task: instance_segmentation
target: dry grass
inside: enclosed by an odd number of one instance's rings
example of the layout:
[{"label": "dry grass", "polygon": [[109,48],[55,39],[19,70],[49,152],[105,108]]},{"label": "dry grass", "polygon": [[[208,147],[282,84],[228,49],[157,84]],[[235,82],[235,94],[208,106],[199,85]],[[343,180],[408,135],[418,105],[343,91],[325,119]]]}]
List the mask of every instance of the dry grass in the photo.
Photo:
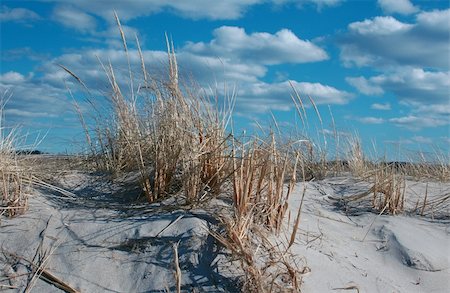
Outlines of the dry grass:
[{"label": "dry grass", "polygon": [[[195,86],[187,86],[180,82],[176,57],[172,43],[167,40],[168,56],[168,78],[150,77],[146,70],[145,63],[137,41],[141,63],[140,79],[129,67],[129,91],[123,91],[116,78],[115,72],[111,64],[102,64],[111,89],[111,96],[107,97],[109,111],[107,115],[96,106],[91,119],[86,119],[80,107],[76,104],[81,123],[84,128],[91,156],[95,161],[98,169],[109,171],[113,174],[136,171],[140,173],[140,184],[148,201],[153,202],[169,196],[184,198],[186,203],[197,203],[224,192],[224,185],[231,186],[232,216],[225,221],[226,236],[212,232],[221,243],[239,259],[246,276],[245,288],[252,292],[266,292],[279,291],[287,285],[294,291],[299,291],[301,280],[301,272],[296,266],[297,261],[286,246],[281,250],[282,243],[272,244],[269,239],[272,232],[279,234],[288,208],[288,200],[293,191],[300,153],[287,145],[281,148],[274,134],[264,141],[256,137],[250,142],[234,137],[227,130],[234,101],[234,96],[226,98],[226,103],[220,108],[218,96],[209,97]],[[129,56],[128,46],[119,21],[116,16],[126,55]],[[65,67],[60,66],[84,86],[81,78]],[[300,212],[291,238],[295,238]],[[136,84],[141,85],[136,89],[132,86]],[[89,97],[89,104],[95,104]],[[286,188],[286,180],[291,181]]]},{"label": "dry grass", "polygon": [[[278,233],[279,232],[288,207],[288,200],[293,191],[296,180],[297,167],[299,156],[297,156],[293,159],[290,152],[280,150],[275,139],[275,135],[271,135],[269,139],[265,141],[258,138],[238,146],[234,142],[233,147],[233,200],[237,217],[241,218],[254,217],[253,222],[259,223]],[[286,191],[285,187],[286,178],[290,178],[290,183]]]},{"label": "dry grass", "polygon": [[[137,170],[141,175],[141,187],[148,201],[153,202],[182,190],[186,201],[191,203],[200,199],[206,194],[218,194],[227,172],[226,167],[227,147],[226,126],[231,112],[229,107],[222,111],[218,109],[217,97],[210,98],[194,87],[180,86],[176,56],[173,50],[173,45],[167,39],[168,55],[168,79],[151,78],[147,72],[142,54],[138,43],[142,72],[138,83],[129,67],[129,81],[130,89],[127,95],[121,88],[118,82],[112,65],[102,65],[110,85],[112,94],[106,98],[110,109],[105,116],[100,109],[93,114],[94,126],[88,126],[80,109],[76,104],[80,119],[85,130],[87,141],[90,147],[92,157],[96,160],[98,168],[115,174]],[[129,60],[128,46],[117,16],[116,20],[121,34],[126,55]],[[63,66],[61,67],[84,86],[80,78]],[[140,84],[139,89],[133,89],[133,84]],[[90,98],[88,103],[95,104]]]},{"label": "dry grass", "polygon": [[[91,158],[95,161],[96,168],[114,174],[125,172],[139,172],[141,188],[148,202],[154,202],[170,196],[183,199],[184,204],[197,204],[222,193],[230,197],[232,204],[227,214],[220,215],[224,231],[211,233],[231,254],[241,265],[244,281],[243,290],[247,292],[261,292],[300,291],[301,277],[308,270],[298,264],[299,258],[290,252],[300,223],[301,207],[297,212],[289,234],[283,227],[289,211],[288,203],[298,177],[303,181],[322,178],[331,172],[335,174],[344,170],[340,155],[340,142],[333,122],[336,144],[334,165],[327,162],[327,143],[324,135],[323,139],[325,146],[306,138],[284,143],[274,133],[263,139],[259,137],[237,137],[227,131],[234,103],[234,95],[226,99],[225,105],[221,107],[217,96],[209,96],[195,85],[183,83],[179,75],[177,61],[172,42],[167,39],[167,74],[163,77],[150,76],[146,70],[144,59],[136,37],[141,72],[138,74],[131,69],[128,45],[117,15],[117,22],[128,63],[127,90],[117,79],[115,71],[111,64],[104,64],[99,60],[108,80],[111,94],[106,96],[107,106],[97,107],[90,96],[86,99],[94,108],[91,118],[86,120],[86,113],[76,104],[81,124],[84,128]],[[395,168],[369,163],[364,154],[360,140],[354,138],[349,141],[347,166],[356,175],[373,183],[373,187],[363,195],[373,194],[372,207],[379,211],[397,214],[403,211],[405,198],[405,176]],[[304,102],[294,87],[292,98],[304,127],[309,127]],[[177,291],[181,285],[177,246],[174,245]],[[320,123],[321,133],[325,133],[321,116],[313,98],[307,97]],[[84,87],[82,79],[65,67],[60,66]],[[287,235],[285,243],[273,237],[284,231]],[[446,177],[448,166],[442,163],[438,169]]]},{"label": "dry grass", "polygon": [[363,152],[362,145],[360,139],[356,135],[349,138],[348,142],[347,161],[349,170],[356,176],[365,176],[369,169],[368,162]]},{"label": "dry grass", "polygon": [[16,145],[20,139],[18,129],[14,128],[6,128],[3,123],[4,119],[3,111],[7,100],[11,96],[7,96],[8,93],[4,93],[2,97],[0,97],[0,216],[5,215],[9,217],[13,217],[24,213],[28,208],[28,202],[29,190],[31,179],[31,171],[22,163],[20,158],[16,151]]},{"label": "dry grass", "polygon": [[[293,191],[296,181],[297,166],[299,154],[292,160],[291,152],[287,149],[278,148],[275,136],[271,135],[268,140],[262,140],[256,137],[245,143],[237,141],[233,145],[233,207],[232,216],[221,215],[225,228],[225,235],[217,233],[212,233],[214,237],[228,249],[238,260],[243,270],[244,278],[243,290],[247,292],[300,292],[301,278],[305,268],[299,266],[297,257],[289,252],[293,241],[288,243],[274,240],[270,235],[279,235],[288,209],[288,200]],[[299,211],[290,239],[294,239],[298,227],[300,215]],[[290,178],[288,186],[284,183]]]},{"label": "dry grass", "polygon": [[390,214],[395,215],[403,212],[405,203],[406,180],[404,174],[398,174],[392,166],[387,166],[389,167],[377,169],[373,177],[373,191],[372,204],[373,208],[381,212],[385,210]]},{"label": "dry grass", "polygon": [[419,152],[415,157],[411,157],[408,163],[403,166],[403,171],[406,175],[411,176],[417,180],[428,180],[442,182],[450,182],[450,159],[449,154],[444,153],[441,149],[436,148],[430,153],[426,154],[423,152]]},{"label": "dry grass", "polygon": [[424,194],[422,200],[417,200],[414,208],[406,205],[407,200],[406,195],[406,181],[409,179],[421,182],[447,182],[450,180],[449,175],[450,166],[448,163],[448,159],[445,154],[436,151],[430,158],[426,159],[423,153],[418,153],[418,158],[410,159],[410,162],[386,162],[385,159],[377,162],[373,162],[367,159],[363,152],[361,143],[359,138],[354,137],[349,140],[348,163],[348,168],[351,173],[357,177],[372,184],[371,188],[366,192],[348,197],[345,201],[352,202],[358,201],[371,195],[371,207],[381,214],[385,213],[393,215],[404,213],[413,213],[422,216],[431,216],[433,218],[435,214],[442,215],[444,210],[448,207],[450,200],[448,193],[436,196],[430,201],[428,198],[427,188]]}]

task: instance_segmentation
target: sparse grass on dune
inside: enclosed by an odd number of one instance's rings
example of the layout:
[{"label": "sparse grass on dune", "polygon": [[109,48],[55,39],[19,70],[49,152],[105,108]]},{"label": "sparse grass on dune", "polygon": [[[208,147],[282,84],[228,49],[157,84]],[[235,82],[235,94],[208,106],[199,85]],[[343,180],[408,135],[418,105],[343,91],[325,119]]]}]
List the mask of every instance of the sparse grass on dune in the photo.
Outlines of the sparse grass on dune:
[{"label": "sparse grass on dune", "polygon": [[[206,96],[197,90],[193,93],[193,88],[180,86],[176,58],[171,45],[167,41],[169,66],[168,79],[151,78],[145,68],[145,64],[141,53],[142,69],[139,89],[130,88],[128,95],[124,93],[116,79],[113,67],[102,65],[113,93],[106,98],[111,111],[106,114],[95,110],[93,130],[88,127],[80,110],[79,113],[93,157],[96,161],[98,168],[117,174],[126,171],[139,171],[141,175],[141,187],[150,203],[182,189],[187,202],[193,202],[201,198],[206,193],[217,194],[229,169],[225,158],[231,154],[227,153],[228,144],[225,129],[229,119],[230,109],[225,109],[222,113],[217,107],[217,101]],[[128,57],[127,44],[118,19],[118,25],[120,29],[125,51]],[[130,70],[130,87],[137,83]],[[62,67],[81,83],[80,79],[68,69]]]},{"label": "sparse grass on dune", "polygon": [[[225,236],[213,232],[214,237],[237,256],[244,271],[244,279],[243,290],[250,292],[277,292],[281,291],[298,292],[300,288],[302,274],[306,269],[298,264],[299,259],[289,251],[291,243],[275,242],[268,236],[272,233],[279,234],[288,210],[288,200],[293,191],[296,181],[296,172],[299,156],[292,161],[291,155],[289,151],[278,146],[273,134],[266,141],[256,137],[245,143],[233,144],[233,173],[232,177],[233,191],[233,207],[232,216],[222,216],[222,221],[225,226]],[[292,232],[291,239],[295,238],[300,214],[299,212]],[[285,183],[287,178],[290,178],[287,189]]]},{"label": "sparse grass on dune", "polygon": [[11,217],[22,214],[27,210],[28,206],[29,187],[31,180],[31,172],[20,160],[19,156],[16,151],[16,145],[19,141],[18,130],[17,128],[7,129],[4,125],[4,118],[3,111],[6,103],[9,98],[8,94],[6,91],[1,98],[0,96],[0,196],[0,216],[5,215]]},{"label": "sparse grass on dune", "polygon": [[429,182],[448,182],[450,178],[448,171],[450,167],[448,161],[442,153],[438,155],[432,160],[426,160],[424,156],[420,154],[420,160],[411,160],[411,162],[386,162],[386,160],[375,162],[368,160],[362,150],[361,142],[358,137],[352,137],[348,142],[349,150],[347,154],[348,158],[348,168],[351,173],[358,178],[371,183],[371,188],[366,192],[350,196],[343,201],[352,202],[358,201],[371,196],[371,206],[376,212],[394,215],[405,213],[423,216],[426,208],[429,212],[426,215],[441,214],[446,214],[439,212],[445,210],[450,203],[450,198],[448,192],[437,196],[430,202],[427,202],[427,191],[422,195],[422,199],[417,200],[415,206],[407,205],[407,180],[414,180],[418,182]]},{"label": "sparse grass on dune", "polygon": [[[352,196],[348,200],[370,198],[373,209],[381,213],[398,214],[404,212],[405,200],[405,177],[408,172],[420,173],[426,171],[427,176],[439,173],[438,179],[448,178],[448,165],[441,162],[436,168],[417,165],[409,172],[393,165],[370,162],[364,154],[362,144],[358,138],[350,139],[347,160],[343,161],[341,145],[335,129],[335,162],[327,161],[326,137],[324,148],[308,138],[285,140],[271,133],[267,136],[237,137],[229,129],[229,123],[234,103],[234,96],[227,98],[225,106],[219,107],[219,97],[209,97],[195,86],[183,84],[179,76],[176,56],[172,44],[167,39],[168,63],[166,76],[155,77],[148,74],[138,40],[135,39],[142,68],[139,74],[133,72],[128,60],[128,89],[124,90],[123,81],[118,82],[113,65],[100,63],[103,68],[110,86],[110,95],[106,96],[107,112],[99,107],[94,106],[89,119],[85,119],[87,114],[76,105],[89,147],[90,157],[98,170],[107,171],[114,175],[126,172],[138,172],[143,195],[150,203],[174,196],[178,205],[197,205],[218,195],[226,195],[232,204],[226,214],[216,215],[222,222],[222,232],[212,230],[211,234],[239,261],[243,274],[243,290],[254,292],[300,291],[302,274],[308,271],[305,267],[298,264],[299,257],[290,252],[299,226],[302,204],[298,211],[290,211],[288,202],[297,181],[317,180],[329,175],[349,170],[356,176],[372,183],[372,187],[364,194]],[[293,86],[293,102],[304,126],[308,124],[304,101]],[[126,56],[130,60],[128,45],[117,15],[116,17]],[[314,100],[309,97],[309,101],[317,116],[323,133],[322,119]],[[83,80],[63,65],[64,70],[70,74],[84,87]],[[284,232],[287,240],[283,242],[273,236]],[[180,272],[177,264],[177,285],[179,289]],[[94,98],[90,95],[87,101],[95,105]],[[288,221],[288,227],[283,226]]]},{"label": "sparse grass on dune", "polygon": [[[123,172],[139,172],[141,187],[148,202],[158,201],[169,196],[183,199],[182,203],[198,203],[222,193],[228,194],[232,200],[232,217],[222,217],[226,234],[211,233],[239,259],[246,277],[245,288],[253,292],[265,292],[280,291],[287,285],[294,291],[299,291],[301,280],[301,270],[295,266],[296,260],[287,247],[281,249],[279,244],[273,244],[269,239],[272,232],[279,233],[288,208],[288,200],[296,181],[296,170],[300,154],[292,159],[292,148],[282,146],[273,134],[267,140],[256,137],[247,143],[227,131],[234,102],[233,96],[227,99],[224,106],[220,107],[218,97],[209,98],[194,86],[183,86],[179,80],[177,62],[173,46],[168,40],[168,78],[151,78],[145,68],[145,63],[139,49],[142,71],[139,78],[129,69],[129,90],[123,91],[116,79],[113,66],[103,65],[112,93],[106,100],[111,111],[105,114],[94,109],[92,124],[86,123],[85,116],[77,106],[92,157],[99,169],[116,174]],[[128,47],[117,16],[116,18],[127,57]],[[84,86],[81,78],[67,68],[61,67]],[[289,188],[285,189],[285,181],[290,180]],[[137,84],[141,85],[136,89],[132,86]],[[229,188],[224,191],[224,184]]]}]

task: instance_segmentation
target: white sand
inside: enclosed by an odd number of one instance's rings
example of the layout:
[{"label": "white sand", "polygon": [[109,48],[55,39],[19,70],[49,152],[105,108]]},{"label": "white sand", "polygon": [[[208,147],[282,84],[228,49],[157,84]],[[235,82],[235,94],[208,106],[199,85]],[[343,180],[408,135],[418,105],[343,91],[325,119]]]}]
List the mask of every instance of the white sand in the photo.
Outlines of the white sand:
[{"label": "white sand", "polygon": [[[136,192],[132,186],[112,184],[99,175],[89,175],[74,172],[66,175],[60,181],[61,185],[78,195],[78,199],[72,200],[51,197],[55,192],[35,192],[30,201],[30,209],[25,215],[11,219],[0,219],[0,246],[5,253],[0,254],[0,284],[16,287],[5,292],[23,291],[29,281],[29,263],[12,255],[38,262],[39,256],[48,256],[45,269],[81,292],[161,292],[167,287],[172,293],[175,288],[172,244],[180,241],[179,250],[183,289],[197,288],[199,292],[236,292],[238,281],[220,268],[227,262],[206,229],[215,219],[201,210],[170,210],[158,204],[146,205],[134,204],[130,209],[122,202],[135,198]],[[348,210],[352,215],[346,215],[344,210],[328,197],[346,197],[369,189],[368,184],[357,182],[349,177],[338,177],[316,182],[308,182],[299,231],[293,249],[300,257],[304,257],[311,271],[303,280],[302,292],[358,292],[350,286],[358,287],[361,292],[448,292],[450,288],[449,260],[450,244],[449,212],[447,207],[432,221],[430,212],[424,217],[410,215],[392,216],[380,216],[368,211],[363,203]],[[424,191],[424,184],[408,182],[409,205],[413,205]],[[57,288],[37,278],[32,292],[62,292]],[[428,186],[429,198],[449,191],[449,184],[436,183]],[[290,208],[294,215],[299,205],[303,184],[299,183],[291,199]]]},{"label": "white sand", "polygon": [[[356,289],[349,290],[340,290],[336,288],[358,287],[361,292],[450,292],[450,228],[448,219],[449,209],[446,210],[447,220],[437,220],[415,216],[397,216],[381,215],[353,209],[354,216],[347,216],[343,209],[336,208],[335,201],[329,199],[329,196],[337,197],[357,194],[368,189],[368,185],[351,179],[342,177],[306,183],[307,189],[299,233],[294,249],[296,253],[305,257],[311,272],[304,280],[303,292],[357,292]],[[437,183],[429,186],[429,197],[431,198],[449,191],[449,185]],[[409,181],[406,195],[410,200],[421,191],[419,187],[425,184]],[[291,199],[291,208],[295,210],[300,204],[300,195]],[[303,188],[301,184],[297,189],[298,193]]]}]

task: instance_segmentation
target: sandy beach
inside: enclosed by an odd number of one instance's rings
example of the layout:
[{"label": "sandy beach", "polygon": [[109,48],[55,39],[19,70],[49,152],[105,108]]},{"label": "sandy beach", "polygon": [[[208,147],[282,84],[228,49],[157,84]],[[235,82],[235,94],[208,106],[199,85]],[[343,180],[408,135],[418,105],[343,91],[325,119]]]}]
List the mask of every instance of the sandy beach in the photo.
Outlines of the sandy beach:
[{"label": "sandy beach", "polygon": [[[1,290],[7,292],[21,292],[27,288],[34,292],[70,292],[49,279],[44,273],[36,271],[36,265],[78,292],[175,292],[174,257],[173,245],[178,245],[179,266],[181,270],[181,288],[183,292],[238,292],[242,273],[228,252],[208,232],[219,228],[216,214],[221,206],[229,205],[226,199],[218,197],[198,206],[175,205],[172,199],[149,205],[139,199],[139,190],[131,188],[132,177],[125,177],[113,183],[106,175],[68,168],[62,172],[53,172],[51,183],[69,192],[64,194],[44,188],[34,188],[30,191],[29,210],[23,215],[12,218],[2,218],[0,226],[1,259],[0,278]],[[302,292],[445,292],[449,287],[450,246],[449,207],[440,208],[438,214],[427,210],[423,217],[414,213],[399,215],[379,215],[371,210],[367,199],[362,199],[356,204],[342,204],[346,198],[363,193],[370,189],[370,185],[348,174],[297,184],[289,202],[289,209],[292,214],[296,213],[301,201],[303,190],[306,189],[298,232],[292,249],[298,261],[307,269],[302,279]],[[408,207],[413,209],[417,198],[421,198],[427,186],[430,201],[436,196],[449,193],[449,183],[427,183],[408,180],[406,190]],[[293,216],[289,216],[278,236],[273,235],[273,241],[287,243]]]}]

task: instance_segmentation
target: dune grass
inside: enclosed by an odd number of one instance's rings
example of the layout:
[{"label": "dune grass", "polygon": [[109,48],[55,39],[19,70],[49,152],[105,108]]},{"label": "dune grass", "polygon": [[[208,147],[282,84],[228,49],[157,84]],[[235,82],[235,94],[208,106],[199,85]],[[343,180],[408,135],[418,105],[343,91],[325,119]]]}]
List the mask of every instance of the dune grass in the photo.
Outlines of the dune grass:
[{"label": "dune grass", "polygon": [[31,172],[28,167],[23,164],[17,151],[17,145],[20,143],[19,128],[7,128],[4,123],[4,111],[6,103],[10,96],[9,92],[4,92],[0,100],[0,216],[5,215],[9,217],[13,217],[24,213],[28,208],[28,202],[29,190],[31,179]]},{"label": "dune grass", "polygon": [[407,188],[407,181],[412,180],[418,182],[448,182],[450,178],[449,170],[450,166],[448,156],[439,151],[434,153],[432,159],[427,160],[423,154],[419,153],[419,159],[411,159],[407,162],[388,162],[384,159],[370,160],[363,152],[361,143],[359,137],[351,137],[348,141],[347,159],[348,169],[354,176],[370,183],[371,187],[368,191],[361,194],[348,197],[347,201],[359,200],[371,196],[371,207],[378,213],[396,215],[405,213],[423,216],[425,208],[437,211],[444,210],[450,203],[450,197],[448,192],[434,197],[433,202],[427,202],[427,190],[423,195],[423,201],[417,200],[415,207],[405,205],[408,199],[406,194]]},{"label": "dune grass", "polygon": [[[147,201],[151,203],[171,196],[188,205],[199,204],[222,194],[228,194],[232,202],[231,218],[226,215],[220,215],[225,233],[210,232],[240,261],[245,277],[244,287],[252,292],[270,292],[288,286],[294,291],[299,291],[301,280],[301,269],[295,267],[295,257],[289,253],[289,246],[282,249],[269,240],[271,233],[279,233],[288,209],[288,199],[293,191],[300,154],[292,160],[293,149],[287,144],[281,144],[274,134],[263,140],[256,136],[251,139],[237,137],[229,129],[235,96],[225,97],[225,104],[220,104],[218,96],[207,96],[204,91],[191,84],[184,84],[180,81],[176,57],[172,43],[167,39],[167,76],[156,77],[148,75],[137,38],[136,41],[142,66],[139,76],[129,68],[128,90],[122,90],[111,64],[99,63],[104,69],[112,94],[106,97],[108,112],[104,112],[98,107],[93,107],[93,113],[82,113],[80,106],[76,105],[89,147],[90,155],[97,169],[109,172],[113,175],[125,172],[138,172],[140,176],[140,185]],[[116,20],[123,42],[125,54],[129,58],[128,46],[117,15]],[[60,66],[71,75],[84,87],[82,80],[70,69]],[[93,97],[88,95],[88,103],[95,105]],[[289,188],[285,188],[286,180],[290,181]],[[261,255],[267,261],[260,264]]]},{"label": "dune grass", "polygon": [[[403,212],[405,199],[405,177],[410,171],[420,177],[425,169],[427,176],[436,176],[440,179],[448,177],[448,165],[442,159],[436,167],[423,167],[429,165],[416,165],[410,170],[400,169],[395,166],[370,162],[364,154],[362,145],[358,137],[349,139],[346,161],[342,161],[342,145],[335,129],[335,162],[328,161],[327,150],[308,138],[283,139],[272,132],[266,136],[256,135],[249,137],[235,135],[230,124],[235,99],[233,95],[226,97],[211,96],[194,84],[184,82],[179,75],[177,61],[172,42],[167,39],[167,71],[165,75],[156,77],[148,74],[137,37],[136,40],[137,53],[141,62],[141,73],[131,70],[129,46],[117,15],[116,19],[128,63],[128,81],[118,80],[113,66],[99,61],[108,80],[111,94],[105,97],[106,105],[99,107],[80,78],[68,68],[60,66],[83,86],[88,94],[87,101],[92,107],[92,113],[84,113],[79,105],[75,104],[85,133],[90,157],[96,169],[109,172],[114,176],[124,172],[138,172],[143,196],[150,204],[172,196],[177,204],[190,206],[205,203],[219,195],[225,195],[232,203],[229,213],[217,215],[222,224],[219,229],[210,232],[238,261],[243,271],[243,290],[249,292],[274,292],[285,291],[300,292],[302,274],[308,269],[298,263],[299,257],[290,252],[300,223],[301,205],[299,211],[289,211],[289,200],[297,181],[316,180],[332,174],[348,171],[359,177],[372,183],[372,188],[363,196],[372,195],[372,206],[375,210],[395,215]],[[304,102],[297,90],[293,87],[292,99],[304,127],[308,123]],[[307,101],[314,109],[323,132],[322,117],[313,99],[309,96]],[[273,236],[284,232],[288,241],[278,243]],[[176,262],[177,289],[180,289],[179,278],[181,273]],[[287,221],[289,229],[282,229]],[[291,222],[291,212],[296,215]],[[226,100],[222,105],[218,100]]]}]

